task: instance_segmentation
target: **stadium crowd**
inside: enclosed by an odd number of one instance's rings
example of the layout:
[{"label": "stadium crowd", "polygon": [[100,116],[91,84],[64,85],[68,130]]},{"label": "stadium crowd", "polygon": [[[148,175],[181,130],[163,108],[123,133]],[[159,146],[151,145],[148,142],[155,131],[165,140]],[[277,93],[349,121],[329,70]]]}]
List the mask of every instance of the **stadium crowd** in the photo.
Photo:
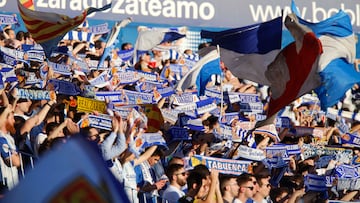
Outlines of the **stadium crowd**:
[{"label": "stadium crowd", "polygon": [[[0,132],[1,154],[1,195],[6,196],[8,191],[20,184],[26,173],[36,169],[37,163],[48,153],[59,148],[75,137],[81,137],[97,145],[104,159],[104,163],[123,187],[130,202],[162,202],[166,203],[187,202],[255,202],[259,203],[324,202],[328,200],[355,201],[360,199],[360,149],[359,120],[357,116],[345,117],[338,115],[338,111],[357,113],[359,106],[359,84],[355,84],[338,104],[332,108],[333,112],[321,111],[319,98],[311,91],[282,109],[272,123],[256,128],[254,124],[266,118],[271,91],[269,87],[233,75],[224,63],[220,63],[221,73],[212,75],[206,86],[204,95],[198,95],[198,86],[191,87],[180,93],[175,85],[201,60],[197,52],[210,44],[206,42],[199,44],[198,50],[180,50],[181,39],[175,42],[167,41],[154,48],[136,56],[137,61],[125,56],[134,55],[133,43],[123,43],[121,47],[113,47],[108,57],[100,64],[107,45],[102,33],[83,40],[70,37],[62,40],[50,58],[45,59],[44,53],[28,32],[15,31],[14,25],[2,25],[0,36],[1,83]],[[71,32],[88,33],[88,26],[82,26]]]}]

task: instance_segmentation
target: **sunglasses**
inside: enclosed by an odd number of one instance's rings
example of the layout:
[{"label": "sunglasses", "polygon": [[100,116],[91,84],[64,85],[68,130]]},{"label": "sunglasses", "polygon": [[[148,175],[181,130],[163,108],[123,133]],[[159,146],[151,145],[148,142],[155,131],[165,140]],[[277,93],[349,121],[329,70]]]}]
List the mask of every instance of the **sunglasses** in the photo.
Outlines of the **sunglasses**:
[{"label": "sunglasses", "polygon": [[186,176],[188,174],[185,170],[185,172],[175,174],[175,175],[179,175]]},{"label": "sunglasses", "polygon": [[242,186],[243,188],[247,188],[251,190],[251,191],[255,188],[252,186]]}]

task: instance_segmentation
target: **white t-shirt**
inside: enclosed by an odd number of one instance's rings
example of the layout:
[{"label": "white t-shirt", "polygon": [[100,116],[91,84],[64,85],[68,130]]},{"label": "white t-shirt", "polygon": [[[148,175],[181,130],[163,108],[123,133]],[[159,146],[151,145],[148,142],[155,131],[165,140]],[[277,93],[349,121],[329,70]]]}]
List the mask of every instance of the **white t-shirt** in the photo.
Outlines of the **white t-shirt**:
[{"label": "white t-shirt", "polygon": [[125,192],[127,195],[131,203],[138,203],[139,201],[139,200],[137,196],[137,190],[136,175],[133,164],[134,163],[132,160],[131,162],[127,162],[123,164],[124,185]]},{"label": "white t-shirt", "polygon": [[44,142],[47,137],[47,134],[41,132],[41,133],[38,134],[35,138],[34,148],[34,152],[35,156],[38,156],[38,152],[41,144]]},{"label": "white t-shirt", "polygon": [[12,155],[9,152],[13,151],[11,150],[16,150],[15,142],[12,136],[8,134],[0,133],[1,145],[1,149],[0,168],[1,169],[0,174],[1,182],[6,183],[6,184],[10,190],[11,189],[16,185],[18,184],[19,180],[17,167],[14,166],[10,167],[6,165],[4,159]]},{"label": "white t-shirt", "polygon": [[116,158],[113,162],[113,166],[109,168],[110,170],[118,181],[121,183],[125,182],[124,181],[123,169],[121,164],[119,160],[117,159]]}]

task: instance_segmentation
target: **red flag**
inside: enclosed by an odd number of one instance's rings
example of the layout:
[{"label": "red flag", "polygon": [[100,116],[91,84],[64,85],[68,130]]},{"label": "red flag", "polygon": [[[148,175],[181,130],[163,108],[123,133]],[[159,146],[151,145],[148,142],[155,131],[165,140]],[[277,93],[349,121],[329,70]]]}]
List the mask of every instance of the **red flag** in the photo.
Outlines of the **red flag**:
[{"label": "red flag", "polygon": [[322,51],[322,46],[320,41],[310,29],[298,23],[296,17],[289,15],[286,18],[285,24],[295,39],[295,42],[291,43],[280,52],[272,63],[268,67],[267,71],[265,72],[266,76],[271,83],[271,87],[272,93],[268,113],[268,118],[275,114],[281,109],[296,99],[320,85],[320,77],[317,73],[317,62]]}]

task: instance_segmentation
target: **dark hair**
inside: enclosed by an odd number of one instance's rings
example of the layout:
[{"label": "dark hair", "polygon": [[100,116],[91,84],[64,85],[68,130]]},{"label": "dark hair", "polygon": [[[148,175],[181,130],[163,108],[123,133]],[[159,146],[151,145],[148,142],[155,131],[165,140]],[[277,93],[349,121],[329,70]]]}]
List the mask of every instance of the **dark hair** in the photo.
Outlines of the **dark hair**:
[{"label": "dark hair", "polygon": [[67,138],[65,137],[56,137],[56,138],[49,140],[47,137],[44,141],[40,146],[39,149],[39,155],[41,156],[47,152],[55,147],[57,147],[59,145],[64,143],[65,141],[66,143]]},{"label": "dark hair", "polygon": [[199,173],[203,176],[205,177],[210,175],[210,172],[208,168],[206,168],[208,167],[202,164],[198,164],[200,165],[195,166],[193,170],[194,171]]},{"label": "dark hair", "polygon": [[[270,197],[271,199],[274,203],[278,203],[282,202],[288,198],[290,193],[290,192],[289,188],[285,187],[280,187],[278,188],[272,188],[270,193]],[[281,197],[281,196],[283,193],[287,193],[288,195],[281,200],[280,201],[276,201],[276,198]]]},{"label": "dark hair", "polygon": [[67,140],[67,138],[65,137],[57,137],[53,139],[52,138],[50,148],[53,148],[57,146],[66,142]]},{"label": "dark hair", "polygon": [[236,179],[237,177],[238,176],[227,174],[220,174],[219,177],[220,185],[220,189],[222,196],[224,195],[225,191],[225,187],[231,179]]},{"label": "dark hair", "polygon": [[218,123],[218,117],[213,115],[212,115],[209,117],[204,121],[203,120],[203,125],[205,125],[209,126],[210,129],[213,129],[215,124]]},{"label": "dark hair", "polygon": [[4,32],[9,35],[10,31],[12,30],[13,32],[13,29],[9,28],[7,29],[5,29]]},{"label": "dark hair", "polygon": [[301,174],[306,171],[309,173],[314,173],[315,169],[315,166],[313,166],[303,163],[305,162],[302,162],[298,163],[298,170],[297,170],[299,174]]},{"label": "dark hair", "polygon": [[0,39],[1,41],[6,39],[5,35],[1,32],[0,33]]},{"label": "dark hair", "polygon": [[0,114],[1,114],[5,111],[6,107],[7,106],[0,106]]},{"label": "dark hair", "polygon": [[16,35],[16,39],[20,41],[23,40],[25,40],[25,32],[23,31],[18,31]]},{"label": "dark hair", "polygon": [[90,136],[90,129],[94,127],[87,126],[87,127],[82,128],[80,129],[81,135],[83,135],[86,139],[86,137]]},{"label": "dark hair", "polygon": [[202,49],[203,48],[208,47],[210,44],[206,42],[202,42],[204,43],[200,43],[198,46],[198,50]]},{"label": "dark hair", "polygon": [[161,159],[164,155],[164,151],[162,150],[163,149],[157,148],[151,156],[159,156]]},{"label": "dark hair", "polygon": [[304,181],[303,176],[299,174],[295,174],[294,176],[285,176],[281,179],[279,183],[280,183],[280,187],[286,187],[290,189],[291,190],[296,189],[294,190],[298,190],[304,187]]},{"label": "dark hair", "polygon": [[21,129],[24,124],[26,120],[24,118],[20,116],[14,116],[15,123],[14,124],[15,129]]},{"label": "dark hair", "polygon": [[263,187],[263,182],[260,180],[267,179],[268,179],[269,176],[265,176],[256,174],[255,176],[257,184],[261,187],[262,185]]},{"label": "dark hair", "polygon": [[257,164],[253,166],[253,174],[265,174],[269,176],[270,176],[270,172],[269,170],[263,162],[257,161],[259,162],[253,162]]},{"label": "dark hair", "polygon": [[[189,192],[193,191],[193,194],[197,194],[199,191],[202,185],[202,180],[207,178],[200,173],[196,171],[192,170],[191,170],[187,179],[187,187]],[[196,185],[196,187],[194,189],[193,187],[195,183]]]},{"label": "dark hair", "polygon": [[94,45],[95,49],[99,49],[102,48],[102,43],[103,41],[102,40],[98,40],[94,42],[96,43]]},{"label": "dark hair", "polygon": [[173,180],[173,174],[174,176],[176,172],[182,168],[184,168],[184,166],[180,164],[172,164],[170,165],[169,165],[166,169],[165,173],[167,177],[168,177],[170,182]]},{"label": "dark hair", "polygon": [[55,129],[59,124],[55,122],[49,122],[51,123],[47,123],[45,130],[46,128],[46,134],[49,135],[49,133]]},{"label": "dark hair", "polygon": [[25,32],[24,35],[25,39],[32,37],[30,36],[32,35],[28,32]]},{"label": "dark hair", "polygon": [[183,162],[183,159],[182,158],[177,156],[173,156],[168,162],[168,166],[173,165],[171,164],[175,164],[173,162],[176,160],[182,160]]},{"label": "dark hair", "polygon": [[121,46],[121,50],[125,50],[126,48],[126,46],[131,45],[133,45],[131,43],[127,42],[123,43]]},{"label": "dark hair", "polygon": [[249,181],[252,181],[251,177],[253,176],[250,174],[244,173],[242,174],[237,177],[237,182],[239,186],[240,186]]},{"label": "dark hair", "polygon": [[81,118],[84,114],[85,116],[85,112],[75,112],[75,114],[73,120],[75,123],[76,123],[81,120]]},{"label": "dark hair", "polygon": [[[81,54],[85,54],[87,50],[86,51],[86,46],[84,46],[76,53]],[[74,50],[77,46],[82,46],[80,45],[84,43],[82,42],[74,42],[73,47]]]}]

